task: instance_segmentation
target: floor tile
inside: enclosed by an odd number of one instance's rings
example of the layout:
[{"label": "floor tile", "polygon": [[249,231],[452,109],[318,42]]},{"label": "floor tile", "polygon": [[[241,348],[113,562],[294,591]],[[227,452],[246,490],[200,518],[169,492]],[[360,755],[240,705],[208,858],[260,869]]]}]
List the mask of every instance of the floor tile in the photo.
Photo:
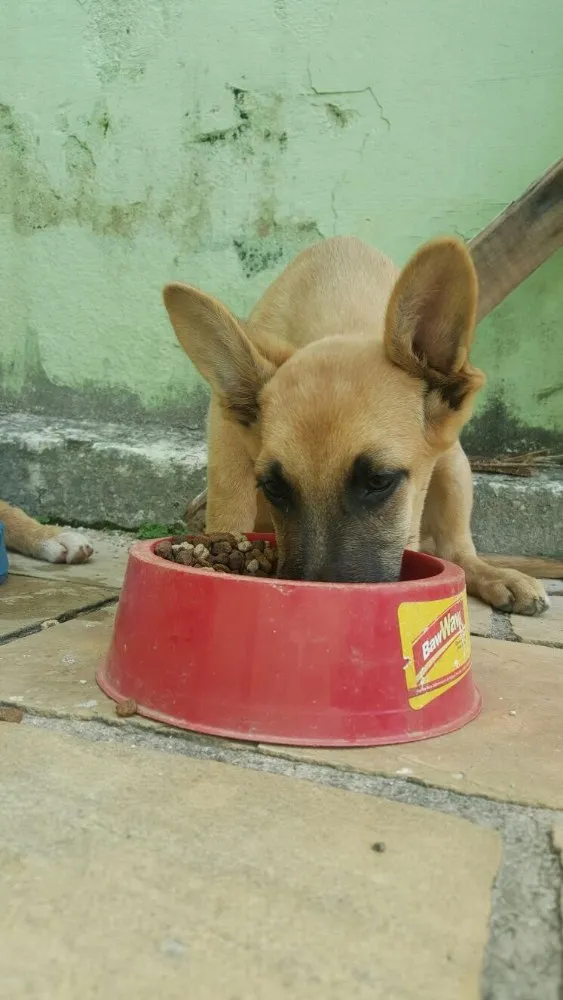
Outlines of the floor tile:
[{"label": "floor tile", "polygon": [[[543,615],[535,617],[516,615],[511,616],[512,629],[519,640],[526,643],[539,644],[557,647],[563,647],[563,596],[550,596],[551,607]],[[561,656],[563,663],[563,654]]]},{"label": "floor tile", "polygon": [[47,620],[51,620],[108,599],[116,595],[116,591],[107,588],[80,585],[66,577],[56,580],[43,580],[10,574],[7,579],[0,587],[0,637],[21,629],[39,624]]},{"label": "floor tile", "polygon": [[122,1000],[211,1000],[343,1000],[477,1000],[491,907],[491,889],[501,855],[498,835],[454,817],[282,777],[179,756],[56,735],[27,725],[1,728],[0,779],[4,806],[0,812],[0,878],[2,885],[0,977],[9,998],[48,996],[69,1000],[110,997]]}]

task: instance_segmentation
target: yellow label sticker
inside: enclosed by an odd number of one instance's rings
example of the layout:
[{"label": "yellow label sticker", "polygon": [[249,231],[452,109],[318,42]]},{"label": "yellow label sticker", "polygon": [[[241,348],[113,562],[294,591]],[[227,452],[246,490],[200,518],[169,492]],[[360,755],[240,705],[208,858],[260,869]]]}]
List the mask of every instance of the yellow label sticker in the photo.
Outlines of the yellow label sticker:
[{"label": "yellow label sticker", "polygon": [[466,675],[471,666],[471,654],[467,600],[465,591],[447,599],[427,602],[406,602],[399,605],[398,616],[404,662],[404,670],[410,707],[416,710],[420,709],[452,687]]}]

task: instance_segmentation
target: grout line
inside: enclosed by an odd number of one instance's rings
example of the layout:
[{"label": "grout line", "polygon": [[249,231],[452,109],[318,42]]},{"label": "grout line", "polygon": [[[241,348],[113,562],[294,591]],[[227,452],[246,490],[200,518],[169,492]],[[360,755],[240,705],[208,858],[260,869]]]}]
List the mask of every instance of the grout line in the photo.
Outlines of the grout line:
[{"label": "grout line", "polygon": [[[302,780],[310,780],[351,791],[376,795],[400,802],[406,801],[438,811],[463,815],[474,807],[484,812],[499,811],[509,816],[514,812],[523,811],[548,823],[563,817],[563,809],[499,800],[490,795],[445,788],[411,775],[396,776],[351,769],[324,761],[303,760],[284,752],[281,746],[217,737],[167,726],[163,723],[145,724],[144,717],[81,717],[66,711],[51,712],[42,708],[28,708],[22,702],[20,706],[28,723],[43,728],[54,728],[95,741],[128,743],[132,747],[140,747],[243,768],[287,775]],[[445,806],[442,800],[451,800],[455,807]],[[312,776],[314,771],[319,777]]]},{"label": "grout line", "polygon": [[491,616],[489,637],[495,639],[513,642],[521,642],[520,638],[515,631],[512,622],[510,615],[499,611],[493,608]]},{"label": "grout line", "polygon": [[[110,605],[117,603],[120,596],[116,595],[62,613],[49,620],[62,624],[72,620],[80,616]],[[0,646],[5,645],[15,640],[21,639],[36,634],[45,630],[42,622],[35,622],[33,625],[26,626],[0,636]]]},{"label": "grout line", "polygon": [[[560,888],[560,904],[557,910],[558,916],[558,927],[560,939],[563,943],[563,858],[561,850],[555,845],[553,828],[551,828],[548,835],[549,848],[556,864],[559,878]],[[560,977],[558,1000],[563,1000],[563,953],[561,954]]]}]

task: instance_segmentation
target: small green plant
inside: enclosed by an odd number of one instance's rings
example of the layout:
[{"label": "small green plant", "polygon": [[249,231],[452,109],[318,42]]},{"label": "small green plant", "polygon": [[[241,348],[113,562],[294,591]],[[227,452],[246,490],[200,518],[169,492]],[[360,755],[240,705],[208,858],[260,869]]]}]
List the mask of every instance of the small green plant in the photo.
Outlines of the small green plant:
[{"label": "small green plant", "polygon": [[139,526],[137,530],[137,536],[139,539],[146,540],[157,538],[163,538],[174,534],[185,533],[186,529],[183,524],[177,524],[168,525],[157,523],[146,523]]}]

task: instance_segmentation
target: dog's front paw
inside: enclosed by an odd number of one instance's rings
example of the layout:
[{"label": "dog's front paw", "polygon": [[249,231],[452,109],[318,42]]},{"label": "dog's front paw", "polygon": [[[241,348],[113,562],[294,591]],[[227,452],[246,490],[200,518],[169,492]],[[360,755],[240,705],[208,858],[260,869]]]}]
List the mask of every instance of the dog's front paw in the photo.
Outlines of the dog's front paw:
[{"label": "dog's front paw", "polygon": [[62,563],[71,564],[82,563],[88,560],[93,553],[93,547],[88,538],[79,532],[68,529],[64,529],[56,535],[42,542],[39,549],[39,558],[52,563]]},{"label": "dog's front paw", "polygon": [[471,593],[496,609],[503,612],[534,616],[543,613],[549,606],[549,599],[543,586],[540,581],[517,571],[493,567],[488,567],[486,572],[482,574],[477,574],[468,590]]}]

